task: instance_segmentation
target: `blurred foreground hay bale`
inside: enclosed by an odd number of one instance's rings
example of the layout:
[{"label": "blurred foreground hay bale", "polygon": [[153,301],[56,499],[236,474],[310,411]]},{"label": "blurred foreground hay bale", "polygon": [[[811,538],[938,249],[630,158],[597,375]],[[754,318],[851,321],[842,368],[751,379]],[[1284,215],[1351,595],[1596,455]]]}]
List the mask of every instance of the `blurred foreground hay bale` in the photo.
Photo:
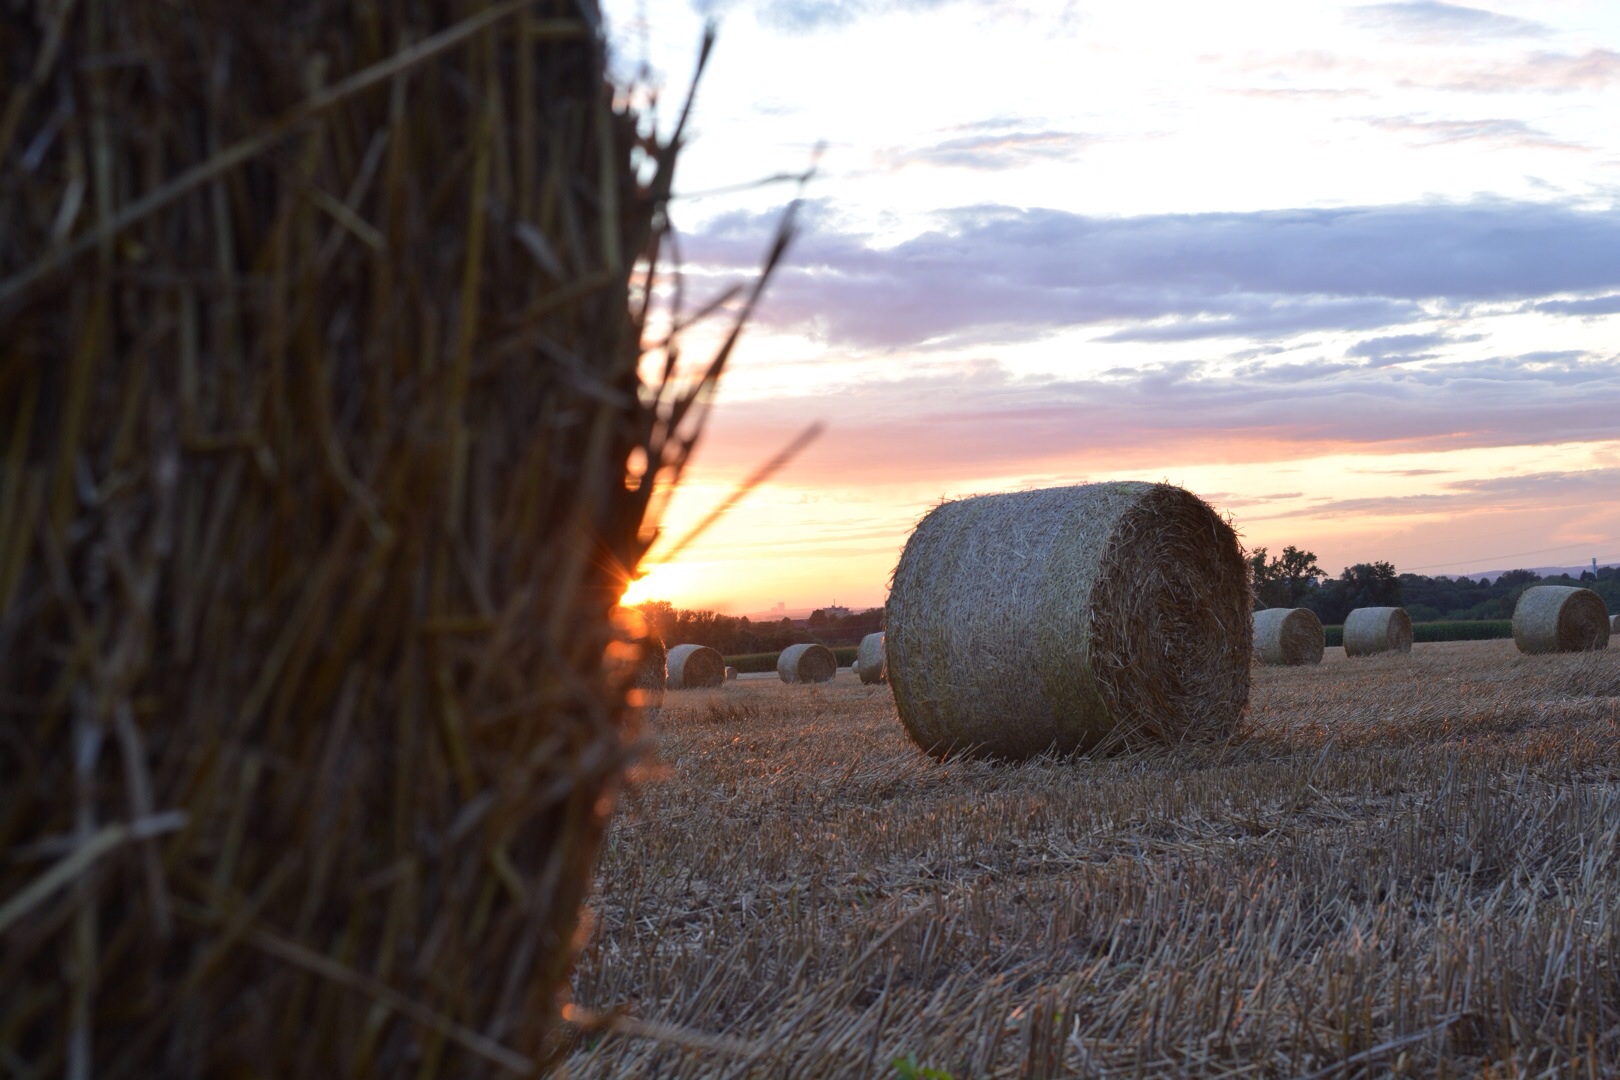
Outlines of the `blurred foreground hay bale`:
[{"label": "blurred foreground hay bale", "polygon": [[838,666],[835,654],[826,646],[810,643],[789,645],[778,656],[777,671],[781,680],[786,683],[818,683],[831,681],[835,678]]},{"label": "blurred foreground hay bale", "polygon": [[726,678],[726,666],[720,653],[707,646],[692,644],[681,644],[668,649],[668,669],[667,686],[671,690],[709,688],[722,685]]},{"label": "blurred foreground hay bale", "polygon": [[1253,617],[1253,646],[1256,659],[1262,664],[1290,666],[1320,664],[1325,648],[1325,631],[1317,615],[1308,608],[1273,608],[1256,612]]},{"label": "blurred foreground hay bale", "polygon": [[1520,595],[1512,617],[1513,638],[1520,651],[1529,654],[1599,650],[1607,647],[1611,630],[1610,617],[1603,599],[1593,590],[1576,586],[1531,586]]},{"label": "blurred foreground hay bale", "polygon": [[886,658],[884,648],[884,632],[865,635],[859,645],[855,669],[864,684],[875,684],[887,681]]},{"label": "blurred foreground hay bale", "polygon": [[1207,504],[1177,487],[1133,482],[1096,484],[971,498],[943,504],[924,517],[907,543],[895,571],[886,613],[887,672],[902,721],[915,741],[930,753],[971,752],[1006,758],[1143,743],[1226,738],[1234,730],[1248,699],[1251,608],[1245,567],[1233,530]]},{"label": "blurred foreground hay bale", "polygon": [[1402,607],[1366,607],[1353,610],[1347,615],[1343,628],[1343,648],[1348,656],[1356,657],[1391,652],[1410,653],[1413,642],[1412,620]]},{"label": "blurred foreground hay bale", "polygon": [[631,756],[629,692],[641,648],[609,616],[644,550],[653,476],[679,470],[703,410],[697,389],[640,386],[642,257],[654,264],[675,149],[645,139],[606,83],[597,12],[589,0],[237,5],[39,3],[13,15],[3,36],[12,75],[0,124],[0,759],[0,1060],[19,1075],[470,1076],[535,1072],[569,971],[604,821]]}]

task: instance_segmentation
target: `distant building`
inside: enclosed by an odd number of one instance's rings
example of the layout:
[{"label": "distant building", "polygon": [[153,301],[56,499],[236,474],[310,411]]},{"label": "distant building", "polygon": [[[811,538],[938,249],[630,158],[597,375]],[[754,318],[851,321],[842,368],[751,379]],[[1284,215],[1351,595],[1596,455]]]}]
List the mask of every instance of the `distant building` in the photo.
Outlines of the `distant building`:
[{"label": "distant building", "polygon": [[823,610],[828,620],[836,620],[845,618],[852,614],[851,610],[845,607],[834,604],[824,609]]}]

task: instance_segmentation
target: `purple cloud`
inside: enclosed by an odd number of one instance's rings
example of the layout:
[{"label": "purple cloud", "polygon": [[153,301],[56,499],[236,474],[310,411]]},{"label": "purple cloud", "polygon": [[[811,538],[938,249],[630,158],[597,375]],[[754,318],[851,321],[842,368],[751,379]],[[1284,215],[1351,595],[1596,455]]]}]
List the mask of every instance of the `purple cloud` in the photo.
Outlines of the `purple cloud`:
[{"label": "purple cloud", "polygon": [[1377,129],[1411,137],[1415,145],[1423,147],[1469,142],[1483,142],[1506,148],[1526,148],[1586,151],[1587,147],[1553,137],[1521,120],[1505,118],[1486,118],[1470,120],[1421,120],[1406,116],[1391,117],[1362,117],[1361,121]]},{"label": "purple cloud", "polygon": [[[1055,210],[976,206],[939,213],[933,230],[886,248],[840,225],[831,206],[811,207],[804,233],[760,312],[762,321],[843,347],[879,350],[1035,340],[1070,327],[1117,323],[1110,340],[1184,340],[1238,335],[1268,339],[1315,330],[1368,330],[1412,321],[1424,303],[1500,302],[1620,289],[1620,214],[1587,212],[1553,204],[1494,201],[1468,203],[1101,218]],[[773,218],[739,213],[721,217],[685,240],[684,252],[698,270],[711,273],[752,268]]]},{"label": "purple cloud", "polygon": [[1545,313],[1592,317],[1620,314],[1620,294],[1611,294],[1586,299],[1546,301],[1534,305],[1534,310]]},{"label": "purple cloud", "polygon": [[831,388],[794,396],[751,401],[746,408],[720,410],[704,459],[746,469],[780,434],[814,415],[829,421],[829,433],[794,470],[835,486],[880,462],[883,475],[918,479],[1139,467],[1165,461],[1280,460],[1352,448],[1367,452],[1445,450],[1603,440],[1615,437],[1613,401],[1620,400],[1620,356],[1557,359],[1505,357],[1411,368],[1370,367],[1352,363],[1297,364],[1229,372],[1195,361],[1074,378],[1022,378],[991,362],[947,367],[894,361],[880,379],[864,379],[857,395]]},{"label": "purple cloud", "polygon": [[955,167],[984,171],[999,171],[1045,161],[1069,160],[1097,141],[1096,137],[1074,132],[1054,131],[1007,130],[959,135],[920,147],[884,150],[877,155],[881,164],[894,168],[916,165]]},{"label": "purple cloud", "polygon": [[1548,31],[1543,24],[1482,9],[1430,0],[1407,0],[1407,2],[1382,3],[1353,7],[1347,13],[1350,20],[1365,27],[1389,31],[1398,36],[1414,37],[1420,40],[1454,42],[1461,39],[1544,36]]}]

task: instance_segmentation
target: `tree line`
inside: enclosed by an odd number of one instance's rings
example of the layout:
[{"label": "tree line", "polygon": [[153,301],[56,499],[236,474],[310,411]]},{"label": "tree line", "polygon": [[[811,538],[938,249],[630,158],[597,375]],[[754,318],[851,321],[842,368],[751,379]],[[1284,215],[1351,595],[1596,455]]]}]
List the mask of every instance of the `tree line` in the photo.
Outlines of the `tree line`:
[{"label": "tree line", "polygon": [[[1327,625],[1340,625],[1352,609],[1373,606],[1404,606],[1414,621],[1509,619],[1522,591],[1534,584],[1580,585],[1597,591],[1612,612],[1620,611],[1620,568],[1608,567],[1581,573],[1577,579],[1564,574],[1544,578],[1527,569],[1510,570],[1497,578],[1435,577],[1400,572],[1388,561],[1353,564],[1332,578],[1319,566],[1315,554],[1290,545],[1275,557],[1264,546],[1251,549],[1246,556],[1256,610],[1274,607],[1308,607]],[[877,607],[839,617],[822,608],[812,613],[806,627],[789,619],[752,621],[747,616],[730,616],[707,610],[677,609],[668,601],[649,601],[638,606],[651,626],[666,644],[702,644],[728,655],[781,651],[791,644],[857,645],[865,635],[883,629],[883,609]]]},{"label": "tree line", "polygon": [[1509,619],[1522,591],[1535,584],[1577,585],[1598,591],[1611,611],[1620,610],[1620,568],[1610,567],[1584,571],[1576,578],[1565,574],[1543,577],[1527,569],[1514,569],[1495,578],[1435,577],[1398,572],[1390,562],[1378,561],[1345,567],[1338,577],[1330,577],[1318,564],[1315,554],[1289,545],[1280,556],[1271,556],[1265,547],[1256,547],[1247,556],[1256,609],[1279,607],[1308,607],[1327,625],[1340,625],[1351,610],[1369,606],[1403,606],[1414,621]]},{"label": "tree line", "polygon": [[873,608],[836,617],[823,608],[811,613],[808,626],[802,626],[787,618],[776,621],[754,621],[745,616],[730,616],[711,611],[678,609],[666,601],[649,601],[638,606],[650,626],[666,644],[697,644],[712,647],[726,656],[779,651],[793,644],[814,643],[830,646],[857,645],[865,635],[882,629],[883,608]]}]

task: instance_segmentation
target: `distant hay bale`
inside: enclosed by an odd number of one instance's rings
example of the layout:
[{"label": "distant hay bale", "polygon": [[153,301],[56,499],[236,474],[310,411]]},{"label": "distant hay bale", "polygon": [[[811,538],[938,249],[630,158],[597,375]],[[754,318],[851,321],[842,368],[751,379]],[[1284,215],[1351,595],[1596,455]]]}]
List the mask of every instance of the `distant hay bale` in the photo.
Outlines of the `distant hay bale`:
[{"label": "distant hay bale", "polygon": [[1610,625],[1611,637],[1616,634],[1620,634],[1620,614],[1610,616]]},{"label": "distant hay bale", "polygon": [[884,633],[878,632],[864,636],[859,646],[855,669],[864,684],[876,684],[887,681],[886,661],[884,650]]},{"label": "distant hay bale", "polygon": [[1263,664],[1277,666],[1313,665],[1321,662],[1325,646],[1325,632],[1318,616],[1308,608],[1273,608],[1254,613],[1253,646],[1256,659]]},{"label": "distant hay bale", "polygon": [[707,646],[692,644],[682,644],[668,649],[668,668],[667,687],[672,690],[710,688],[722,685],[726,678],[726,666],[720,653]]},{"label": "distant hay bale", "polygon": [[1611,621],[1604,601],[1596,592],[1585,588],[1553,585],[1528,587],[1520,597],[1512,618],[1513,637],[1520,651],[1529,654],[1598,650],[1606,648],[1611,632]]},{"label": "distant hay bale", "polygon": [[1227,738],[1248,702],[1251,606],[1245,566],[1234,532],[1210,507],[1185,490],[1162,484],[1112,482],[963,499],[936,507],[915,528],[896,567],[886,611],[885,659],[900,718],[916,743],[937,757],[959,752],[1009,759],[1112,747]]},{"label": "distant hay bale", "polygon": [[739,672],[736,667],[727,665],[725,669],[725,677],[726,681],[733,681],[738,678]]},{"label": "distant hay bale", "polygon": [[1362,656],[1388,652],[1407,653],[1411,651],[1413,640],[1412,622],[1408,614],[1402,607],[1366,607],[1352,610],[1346,618],[1343,628],[1343,646],[1348,656]]},{"label": "distant hay bale", "polygon": [[818,683],[830,681],[835,677],[838,665],[835,654],[827,647],[817,644],[796,644],[784,649],[779,656],[777,664],[778,675],[785,683]]}]

